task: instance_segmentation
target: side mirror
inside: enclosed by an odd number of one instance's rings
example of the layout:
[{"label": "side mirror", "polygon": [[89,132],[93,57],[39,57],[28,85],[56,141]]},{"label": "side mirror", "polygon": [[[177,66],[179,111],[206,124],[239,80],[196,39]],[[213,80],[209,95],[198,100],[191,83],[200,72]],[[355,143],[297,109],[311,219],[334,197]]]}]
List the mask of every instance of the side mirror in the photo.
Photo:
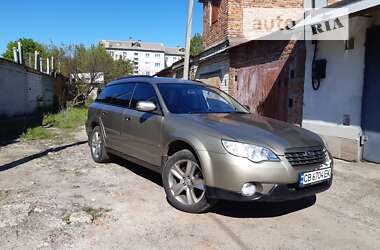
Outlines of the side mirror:
[{"label": "side mirror", "polygon": [[145,112],[151,112],[156,110],[157,109],[156,105],[152,102],[148,101],[140,101],[138,102],[137,103],[136,108],[138,111]]},{"label": "side mirror", "polygon": [[243,105],[249,112],[250,110],[250,106],[248,105]]}]

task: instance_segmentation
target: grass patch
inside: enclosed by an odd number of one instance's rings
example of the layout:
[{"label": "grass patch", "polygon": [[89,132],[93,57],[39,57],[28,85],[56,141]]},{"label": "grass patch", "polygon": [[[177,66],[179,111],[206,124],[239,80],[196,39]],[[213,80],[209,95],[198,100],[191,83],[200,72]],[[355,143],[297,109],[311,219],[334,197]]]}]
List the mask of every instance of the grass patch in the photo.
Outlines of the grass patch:
[{"label": "grass patch", "polygon": [[87,106],[81,108],[77,108],[71,107],[58,113],[54,114],[49,114],[43,115],[42,120],[42,126],[28,128],[26,131],[21,134],[20,138],[26,140],[50,139],[55,135],[46,128],[48,127],[52,127],[60,129],[73,130],[79,127],[84,125],[87,118]]},{"label": "grass patch", "polygon": [[93,217],[93,221],[94,220],[100,217],[104,214],[111,211],[111,209],[99,208],[86,207],[81,210],[85,212],[86,212],[86,213],[91,215]]},{"label": "grass patch", "polygon": [[35,127],[33,128],[28,128],[25,132],[21,134],[21,138],[26,140],[30,140],[47,139],[52,138],[53,134],[46,129],[42,127]]},{"label": "grass patch", "polygon": [[84,125],[87,118],[87,108],[85,107],[83,108],[69,108],[56,114],[49,114],[44,116],[43,119],[43,126],[51,126],[62,129],[74,129],[80,126]]}]

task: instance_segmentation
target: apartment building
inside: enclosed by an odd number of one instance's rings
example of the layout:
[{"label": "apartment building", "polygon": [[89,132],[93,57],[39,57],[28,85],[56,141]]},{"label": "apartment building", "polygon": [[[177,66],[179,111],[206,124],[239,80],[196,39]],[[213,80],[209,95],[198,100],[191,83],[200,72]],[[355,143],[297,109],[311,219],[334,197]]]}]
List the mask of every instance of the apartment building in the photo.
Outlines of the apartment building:
[{"label": "apartment building", "polygon": [[134,70],[134,74],[145,75],[153,75],[166,67],[170,67],[173,63],[183,58],[184,54],[184,49],[180,47],[166,47],[161,43],[154,43],[130,40],[124,41],[103,40],[99,42],[111,55],[115,60],[129,60],[133,62],[135,66]]}]

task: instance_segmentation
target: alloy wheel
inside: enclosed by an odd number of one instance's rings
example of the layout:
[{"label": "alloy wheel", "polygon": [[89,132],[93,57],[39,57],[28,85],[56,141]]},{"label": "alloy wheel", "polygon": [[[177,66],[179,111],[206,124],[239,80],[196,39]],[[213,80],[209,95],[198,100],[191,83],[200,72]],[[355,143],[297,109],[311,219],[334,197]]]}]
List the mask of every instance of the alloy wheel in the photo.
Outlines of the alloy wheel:
[{"label": "alloy wheel", "polygon": [[91,144],[91,149],[93,154],[96,159],[99,159],[101,155],[101,151],[102,141],[100,136],[99,131],[95,131],[93,134]]},{"label": "alloy wheel", "polygon": [[172,194],[178,201],[185,205],[193,205],[197,203],[202,199],[205,194],[205,184],[201,170],[198,164],[190,160],[180,160],[171,166],[168,178],[169,178],[169,187]]}]

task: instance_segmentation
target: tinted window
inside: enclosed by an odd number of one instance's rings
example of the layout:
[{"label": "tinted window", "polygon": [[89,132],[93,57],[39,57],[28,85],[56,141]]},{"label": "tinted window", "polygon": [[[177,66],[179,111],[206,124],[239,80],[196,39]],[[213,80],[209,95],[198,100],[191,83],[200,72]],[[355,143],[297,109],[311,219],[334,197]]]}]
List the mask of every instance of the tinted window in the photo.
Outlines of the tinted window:
[{"label": "tinted window", "polygon": [[110,103],[111,97],[114,94],[115,90],[114,86],[112,86],[104,88],[98,96],[96,100],[98,102],[106,103]]},{"label": "tinted window", "polygon": [[129,105],[134,88],[135,84],[129,83],[127,84],[123,84],[110,86],[105,88],[100,94],[97,99],[97,102],[99,102],[111,104],[125,107],[129,107]]},{"label": "tinted window", "polygon": [[134,92],[131,104],[131,108],[136,108],[136,105],[138,101],[150,101],[156,104],[157,108],[159,106],[157,97],[154,89],[152,85],[144,83],[138,83]]},{"label": "tinted window", "polygon": [[202,85],[188,84],[160,84],[159,89],[169,111],[173,113],[249,113],[246,109],[231,97],[218,89]]},{"label": "tinted window", "polygon": [[129,83],[127,84],[125,84],[119,85],[118,91],[116,95],[112,97],[111,105],[112,104],[124,107],[129,107],[129,106],[134,89],[135,85],[136,84]]}]

